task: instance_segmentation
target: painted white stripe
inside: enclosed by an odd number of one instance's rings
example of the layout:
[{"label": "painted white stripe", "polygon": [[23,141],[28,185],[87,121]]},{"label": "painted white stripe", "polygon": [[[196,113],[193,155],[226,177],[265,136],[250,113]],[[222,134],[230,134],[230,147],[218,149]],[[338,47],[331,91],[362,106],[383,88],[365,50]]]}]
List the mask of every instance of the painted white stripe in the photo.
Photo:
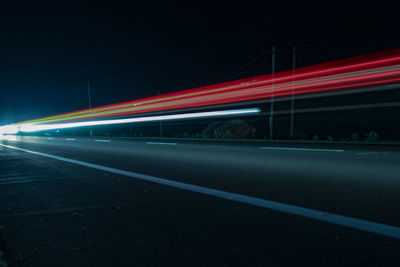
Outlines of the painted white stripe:
[{"label": "painted white stripe", "polygon": [[344,150],[336,149],[318,149],[306,148],[302,148],[284,147],[261,147],[261,149],[270,150],[286,150],[303,151],[311,151],[334,152],[344,152]]},{"label": "painted white stripe", "polygon": [[52,140],[55,138],[50,137],[46,139]]},{"label": "painted white stripe", "polygon": [[100,142],[112,142],[109,140],[96,139],[96,140],[93,141]]},{"label": "painted white stripe", "polygon": [[391,152],[363,152],[361,153],[355,153],[358,155],[363,155],[378,154],[386,154]]},{"label": "painted white stripe", "polygon": [[177,143],[173,143],[161,142],[146,142],[147,144],[154,145],[177,145]]},{"label": "painted white stripe", "polygon": [[66,138],[66,140],[73,141],[77,139],[71,138]]},{"label": "painted white stripe", "polygon": [[7,145],[0,144],[0,146],[22,151],[33,154],[82,166],[129,177],[180,189],[228,200],[247,204],[288,214],[300,216],[316,220],[326,222],[351,228],[399,239],[400,239],[400,227],[344,216],[326,212],[278,202],[240,194],[228,192],[196,185],[171,180],[118,169],[81,161],[49,154],[29,150]]}]

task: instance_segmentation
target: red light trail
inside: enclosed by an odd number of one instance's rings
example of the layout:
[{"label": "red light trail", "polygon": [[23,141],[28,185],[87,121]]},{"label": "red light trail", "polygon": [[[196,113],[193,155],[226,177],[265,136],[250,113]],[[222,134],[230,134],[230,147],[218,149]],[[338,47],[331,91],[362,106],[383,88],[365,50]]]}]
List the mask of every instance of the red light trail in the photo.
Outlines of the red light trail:
[{"label": "red light trail", "polygon": [[273,76],[269,74],[218,84],[201,87],[127,102],[120,103],[67,113],[19,123],[18,125],[30,123],[47,123],[89,120],[95,119],[151,113],[152,112],[167,111],[224,104],[262,99],[267,99],[273,96],[275,97],[339,90],[400,82],[400,49],[387,51],[330,62],[296,69],[296,73],[292,74],[292,70],[279,72]]}]

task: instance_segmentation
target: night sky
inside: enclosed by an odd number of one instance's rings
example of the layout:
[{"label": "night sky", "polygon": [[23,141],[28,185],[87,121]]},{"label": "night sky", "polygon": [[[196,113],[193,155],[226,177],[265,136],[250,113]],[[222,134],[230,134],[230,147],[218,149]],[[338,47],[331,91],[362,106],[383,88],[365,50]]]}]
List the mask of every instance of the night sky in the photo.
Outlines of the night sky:
[{"label": "night sky", "polygon": [[28,4],[14,1],[2,1],[0,8],[0,124],[9,123],[86,108],[88,104],[87,93],[87,80],[92,83],[92,106],[97,106],[180,90],[271,72],[271,46],[276,45],[277,71],[291,68],[292,47],[296,46],[298,50],[297,63],[301,66],[387,49],[400,47],[400,25],[396,6],[333,6],[334,2],[325,2],[318,6],[292,5],[287,2],[280,4],[244,1],[237,5],[234,1],[213,3],[187,1],[183,4],[169,1],[157,2],[89,2],[81,3],[54,1],[47,3],[32,1]]}]

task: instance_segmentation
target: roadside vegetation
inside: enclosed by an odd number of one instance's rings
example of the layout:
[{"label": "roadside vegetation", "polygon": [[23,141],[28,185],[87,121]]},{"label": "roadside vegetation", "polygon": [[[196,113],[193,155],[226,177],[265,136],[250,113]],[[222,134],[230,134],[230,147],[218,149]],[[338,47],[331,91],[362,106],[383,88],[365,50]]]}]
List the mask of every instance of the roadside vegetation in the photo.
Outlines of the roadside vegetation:
[{"label": "roadside vegetation", "polygon": [[[233,131],[238,128],[215,127],[211,130],[207,131],[185,131],[181,132],[173,131],[165,131],[161,136],[159,129],[149,131],[145,128],[139,128],[139,127],[134,130],[144,130],[142,131],[130,131],[118,129],[93,129],[93,136],[106,137],[124,137],[128,138],[132,137],[137,138],[179,138],[202,139],[223,139],[227,140],[232,139],[263,140],[269,140],[268,136],[264,137],[258,135],[246,133],[252,133],[247,129],[254,129],[254,127],[240,128],[240,131]],[[369,131],[367,132],[357,132],[349,133],[348,136],[340,135],[335,135],[335,133],[323,134],[318,132],[309,134],[303,133],[294,138],[282,137],[277,134],[274,139],[283,141],[287,140],[300,141],[333,142],[396,142],[400,142],[400,138],[386,138],[382,136],[376,131]],[[76,131],[43,132],[41,135],[52,136],[89,136],[89,131],[86,129]]]},{"label": "roadside vegetation", "polygon": [[[321,138],[318,134],[314,134],[311,138],[302,138],[298,140],[305,140],[303,141],[309,140],[318,141],[339,142],[377,142],[381,141],[394,142],[395,140],[381,138],[381,137],[378,133],[374,131],[370,131],[370,132],[364,134],[356,133],[351,134],[349,137],[345,138],[336,138],[331,134],[326,136],[326,139]],[[297,140],[299,139],[295,139],[293,140]]]},{"label": "roadside vegetation", "polygon": [[[340,142],[365,142],[394,141],[389,139],[383,139],[376,131],[371,131],[366,133],[354,133],[346,138],[340,138],[336,137],[332,134],[325,136],[320,135],[316,133],[309,137],[310,138],[305,137],[297,139],[293,139],[291,140],[308,141],[306,140],[315,141]],[[183,138],[206,139],[244,139],[233,136],[227,136],[223,138],[215,138],[207,134],[201,133],[194,133],[185,132],[181,133],[176,133],[170,136],[166,135],[161,137],[170,138]],[[160,135],[154,135],[142,133],[134,133],[130,134],[126,133],[122,133],[118,135],[113,134],[109,132],[104,132],[96,136],[104,136],[109,137],[113,136],[124,137],[147,137],[160,138]],[[261,138],[254,137],[252,138],[244,138],[247,139],[252,139],[256,140]],[[283,138],[277,138],[277,140],[290,140]],[[265,137],[264,140],[268,140],[268,137]]]}]

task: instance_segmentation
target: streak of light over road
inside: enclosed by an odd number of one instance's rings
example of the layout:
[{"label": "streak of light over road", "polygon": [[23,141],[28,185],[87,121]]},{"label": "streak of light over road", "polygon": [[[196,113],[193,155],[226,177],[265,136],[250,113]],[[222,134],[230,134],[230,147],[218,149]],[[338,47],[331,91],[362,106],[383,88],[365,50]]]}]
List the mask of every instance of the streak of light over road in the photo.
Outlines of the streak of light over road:
[{"label": "streak of light over road", "polygon": [[[89,120],[110,117],[134,115],[160,111],[176,110],[187,108],[200,107],[270,98],[272,94],[277,97],[295,94],[307,94],[311,93],[350,89],[385,84],[400,82],[400,49],[386,51],[332,62],[297,69],[295,74],[290,71],[277,72],[274,76],[268,75],[263,75],[240,80],[218,84],[157,96],[105,106],[47,117],[23,122],[15,125],[62,122]],[[14,127],[8,130],[15,131]]]},{"label": "streak of light over road", "polygon": [[[175,120],[193,118],[202,118],[219,117],[241,115],[258,114],[261,110],[257,108],[249,108],[247,109],[225,110],[221,111],[201,112],[195,113],[191,113],[168,115],[141,117],[122,119],[99,120],[80,122],[75,122],[52,124],[24,124],[17,127],[19,132],[33,132],[47,130],[61,129],[81,127],[89,126],[108,125],[129,123],[144,122],[154,121]],[[1,126],[0,128],[0,134],[1,132]]]}]

